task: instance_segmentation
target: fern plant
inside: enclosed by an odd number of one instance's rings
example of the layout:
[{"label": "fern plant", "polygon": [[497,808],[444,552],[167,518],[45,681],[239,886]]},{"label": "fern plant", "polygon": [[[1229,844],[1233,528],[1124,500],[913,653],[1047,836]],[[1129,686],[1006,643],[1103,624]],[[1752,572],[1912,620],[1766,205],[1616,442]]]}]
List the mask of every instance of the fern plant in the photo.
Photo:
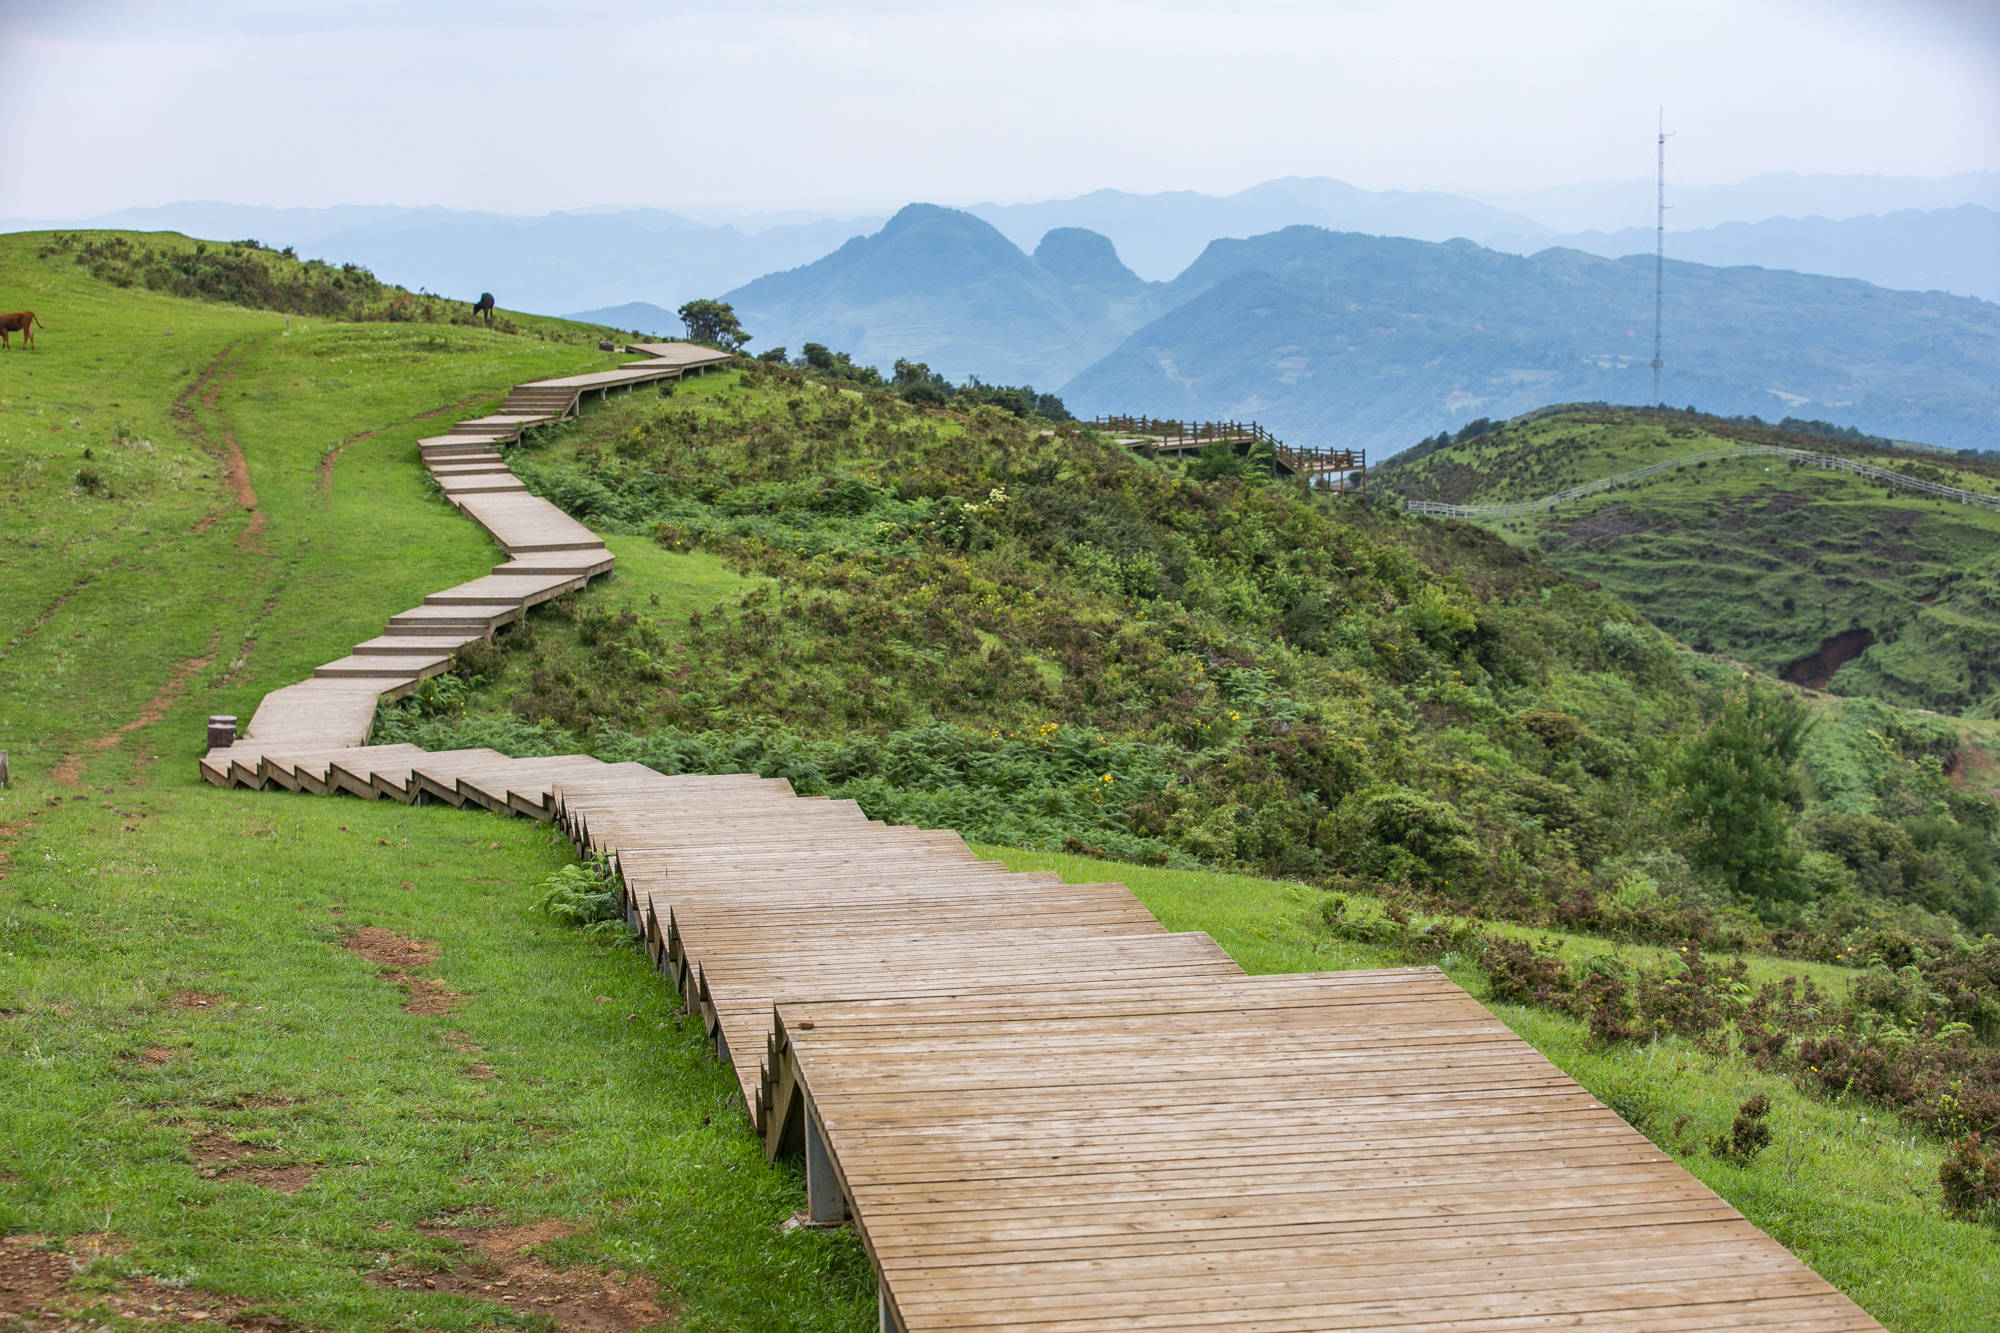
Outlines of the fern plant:
[{"label": "fern plant", "polygon": [[544,879],[540,886],[541,894],[533,909],[556,921],[580,929],[590,938],[627,934],[630,928],[625,920],[619,886],[601,854],[582,864],[571,863]]}]

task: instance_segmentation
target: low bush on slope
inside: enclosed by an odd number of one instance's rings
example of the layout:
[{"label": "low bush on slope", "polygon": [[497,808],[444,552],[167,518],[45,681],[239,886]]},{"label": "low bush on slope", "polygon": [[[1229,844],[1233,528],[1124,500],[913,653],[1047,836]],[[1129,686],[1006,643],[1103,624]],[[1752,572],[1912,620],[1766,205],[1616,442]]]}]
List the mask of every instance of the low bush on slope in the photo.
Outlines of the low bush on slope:
[{"label": "low bush on slope", "polygon": [[[1892,927],[1916,936],[1983,928],[1993,916],[1992,804],[1943,777],[1938,736],[1916,726],[1837,746],[1855,726],[1836,711],[1786,752],[1737,711],[1798,706],[1677,647],[1611,598],[1464,524],[1442,528],[1282,487],[1189,482],[1068,426],[1041,431],[995,409],[954,417],[755,365],[657,402],[619,404],[518,453],[530,483],[601,529],[648,536],[657,559],[731,567],[739,580],[708,595],[655,606],[641,575],[551,607],[462,668],[483,680],[466,719],[414,705],[385,716],[381,736],[524,749],[587,748],[677,771],[752,769],[863,803],[875,817],[958,827],[974,838],[1174,864],[1206,863],[1327,883],[1388,885],[1455,909],[1719,944],[1767,943],[1834,956],[1855,932]],[[1763,859],[1732,871],[1713,853],[1741,833],[1726,807],[1743,790],[1776,807],[1752,825]],[[1750,728],[1732,747],[1718,728]],[[1706,782],[1718,800],[1689,805]]]}]

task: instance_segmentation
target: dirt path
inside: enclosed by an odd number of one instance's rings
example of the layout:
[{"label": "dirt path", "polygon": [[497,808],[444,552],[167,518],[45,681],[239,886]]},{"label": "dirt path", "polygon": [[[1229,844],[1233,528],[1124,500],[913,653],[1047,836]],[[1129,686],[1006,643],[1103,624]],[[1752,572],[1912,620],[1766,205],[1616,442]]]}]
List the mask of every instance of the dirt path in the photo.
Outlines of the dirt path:
[{"label": "dirt path", "polygon": [[[222,481],[240,508],[250,511],[250,520],[237,542],[240,550],[259,549],[267,521],[260,509],[247,469],[247,461],[218,403],[219,393],[235,376],[228,363],[238,344],[230,343],[206,366],[196,380],[176,397],[172,413],[174,419],[222,468]],[[200,535],[227,513],[227,509],[212,512],[197,523],[191,534]],[[214,434],[204,423],[197,407],[205,409],[215,422]]]},{"label": "dirt path", "polygon": [[0,883],[5,881],[11,856],[11,842],[32,829],[37,821],[35,816],[30,815],[9,823],[0,823]]},{"label": "dirt path", "polygon": [[58,595],[50,605],[25,629],[0,649],[0,661],[4,661],[6,657],[44,627],[70,599],[90,582],[94,574],[87,572],[78,578],[75,584]]},{"label": "dirt path", "polygon": [[[334,469],[340,457],[348,447],[380,434],[393,427],[386,426],[352,435],[324,453],[318,463],[318,486],[321,493],[330,492]],[[492,395],[483,393],[463,398],[458,402],[420,413],[409,419],[415,421],[450,415],[456,416],[489,400]]]},{"label": "dirt path", "polygon": [[[175,665],[169,677],[146,703],[137,717],[104,735],[85,742],[82,751],[100,752],[113,748],[134,731],[160,721],[184,692],[195,674],[213,663],[221,637],[219,629],[212,638],[204,655],[183,660]],[[73,787],[79,786],[86,753],[74,752],[63,756],[51,774],[57,782]]]}]

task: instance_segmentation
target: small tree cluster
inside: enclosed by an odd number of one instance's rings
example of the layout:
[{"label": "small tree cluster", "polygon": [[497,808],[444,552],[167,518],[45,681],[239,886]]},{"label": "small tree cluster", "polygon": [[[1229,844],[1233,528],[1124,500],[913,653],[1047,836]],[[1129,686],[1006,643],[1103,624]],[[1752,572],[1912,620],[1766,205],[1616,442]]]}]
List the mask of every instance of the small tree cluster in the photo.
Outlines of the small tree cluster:
[{"label": "small tree cluster", "polygon": [[736,314],[729,303],[711,299],[695,299],[684,304],[675,312],[683,322],[688,340],[716,346],[728,351],[736,351],[753,339],[743,330]]}]

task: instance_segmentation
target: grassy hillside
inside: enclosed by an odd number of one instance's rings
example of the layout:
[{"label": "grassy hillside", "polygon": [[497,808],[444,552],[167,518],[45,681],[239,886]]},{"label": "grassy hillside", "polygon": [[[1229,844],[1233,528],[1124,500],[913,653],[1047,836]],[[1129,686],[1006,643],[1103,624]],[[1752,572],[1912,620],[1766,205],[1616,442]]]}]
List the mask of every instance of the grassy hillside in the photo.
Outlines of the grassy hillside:
[{"label": "grassy hillside", "polygon": [[[1993,1082],[1972,902],[1988,759],[1901,712],[1837,713],[1811,738],[1808,804],[1788,831],[1847,850],[1813,853],[1815,902],[1764,917],[1701,879],[1677,849],[1662,772],[1733,686],[1592,592],[1470,528],[1316,510],[1282,491],[1189,484],[1073,434],[1044,438],[992,409],[960,419],[764,369],[698,380],[669,401],[620,399],[520,455],[522,470],[614,538],[621,573],[542,612],[382,729],[640,753],[662,768],[747,767],[862,796],[877,812],[966,826],[1012,866],[1126,880],[1170,927],[1208,929],[1252,971],[1434,960],[1493,1002],[1503,1018],[1895,1329],[1984,1329],[2000,1319],[1988,1227],[1945,1215],[1938,1170]],[[796,1172],[763,1167],[721,1071],[638,954],[557,929],[529,908],[563,853],[538,826],[475,813],[207,789],[192,777],[205,713],[249,709],[443,581],[483,569],[491,549],[424,485],[412,445],[446,411],[480,411],[515,379],[602,364],[587,347],[443,326],[327,323],[113,287],[26,241],[0,267],[57,326],[40,353],[0,359],[0,458],[7,488],[0,700],[16,781],[0,800],[0,1263],[84,1263],[64,1302],[101,1322],[144,1324],[151,1305],[339,1330],[527,1323],[490,1280],[564,1296],[577,1323],[651,1306],[689,1329],[868,1328],[874,1299],[855,1238],[784,1227],[804,1201]],[[1791,974],[1827,990],[1826,1033],[1749,998]],[[1742,1159],[1714,1147],[1753,1093],[1771,1096],[1772,1146]],[[1796,1056],[1808,1038],[1873,1070],[1874,1082],[1832,1087]],[[1943,1077],[1971,1093],[1957,1122],[1936,1113]],[[1278,868],[1284,880],[1219,874],[1196,863]],[[1960,757],[1957,789],[1938,776],[1940,746]],[[1954,1001],[1933,1016],[1910,975]],[[437,949],[384,951],[381,930]]]},{"label": "grassy hillside", "polygon": [[[1567,503],[1549,512],[1485,523],[1512,542],[1537,545],[1557,569],[1601,583],[1673,635],[1806,684],[1918,707],[1990,717],[2000,706],[2000,512],[1929,498],[1850,476],[1756,458],[1700,462]],[[1377,472],[1380,484],[1399,495],[1471,505],[1527,500],[1659,462],[1752,442],[1846,454],[1949,485],[2000,492],[2000,464],[1977,457],[1879,449],[1677,413],[1654,415],[1625,410],[1575,409],[1537,413],[1446,445],[1412,451]]]},{"label": "grassy hillside", "polygon": [[[413,445],[445,416],[487,409],[514,380],[602,367],[592,328],[537,323],[576,342],[417,323],[334,323],[114,287],[33,237],[0,237],[0,304],[47,314],[40,351],[0,356],[0,744],[10,752],[13,786],[0,793],[0,1257],[10,1278],[37,1263],[86,1264],[63,1302],[123,1328],[179,1322],[149,1309],[281,1316],[290,1327],[459,1329],[520,1318],[483,1284],[505,1269],[566,1273],[515,1289],[568,1292],[575,1318],[608,1307],[600,1268],[621,1274],[618,1301],[646,1298],[690,1328],[860,1328],[873,1314],[872,1282],[853,1238],[779,1229],[805,1202],[797,1174],[768,1168],[732,1102],[735,1084],[638,955],[587,943],[530,912],[538,884],[567,853],[536,825],[469,814],[213,790],[193,775],[207,713],[249,714],[265,691],[296,680],[441,584],[483,572],[496,557],[486,538],[429,491]],[[436,961],[417,968],[368,956],[369,928],[436,945]]]}]

